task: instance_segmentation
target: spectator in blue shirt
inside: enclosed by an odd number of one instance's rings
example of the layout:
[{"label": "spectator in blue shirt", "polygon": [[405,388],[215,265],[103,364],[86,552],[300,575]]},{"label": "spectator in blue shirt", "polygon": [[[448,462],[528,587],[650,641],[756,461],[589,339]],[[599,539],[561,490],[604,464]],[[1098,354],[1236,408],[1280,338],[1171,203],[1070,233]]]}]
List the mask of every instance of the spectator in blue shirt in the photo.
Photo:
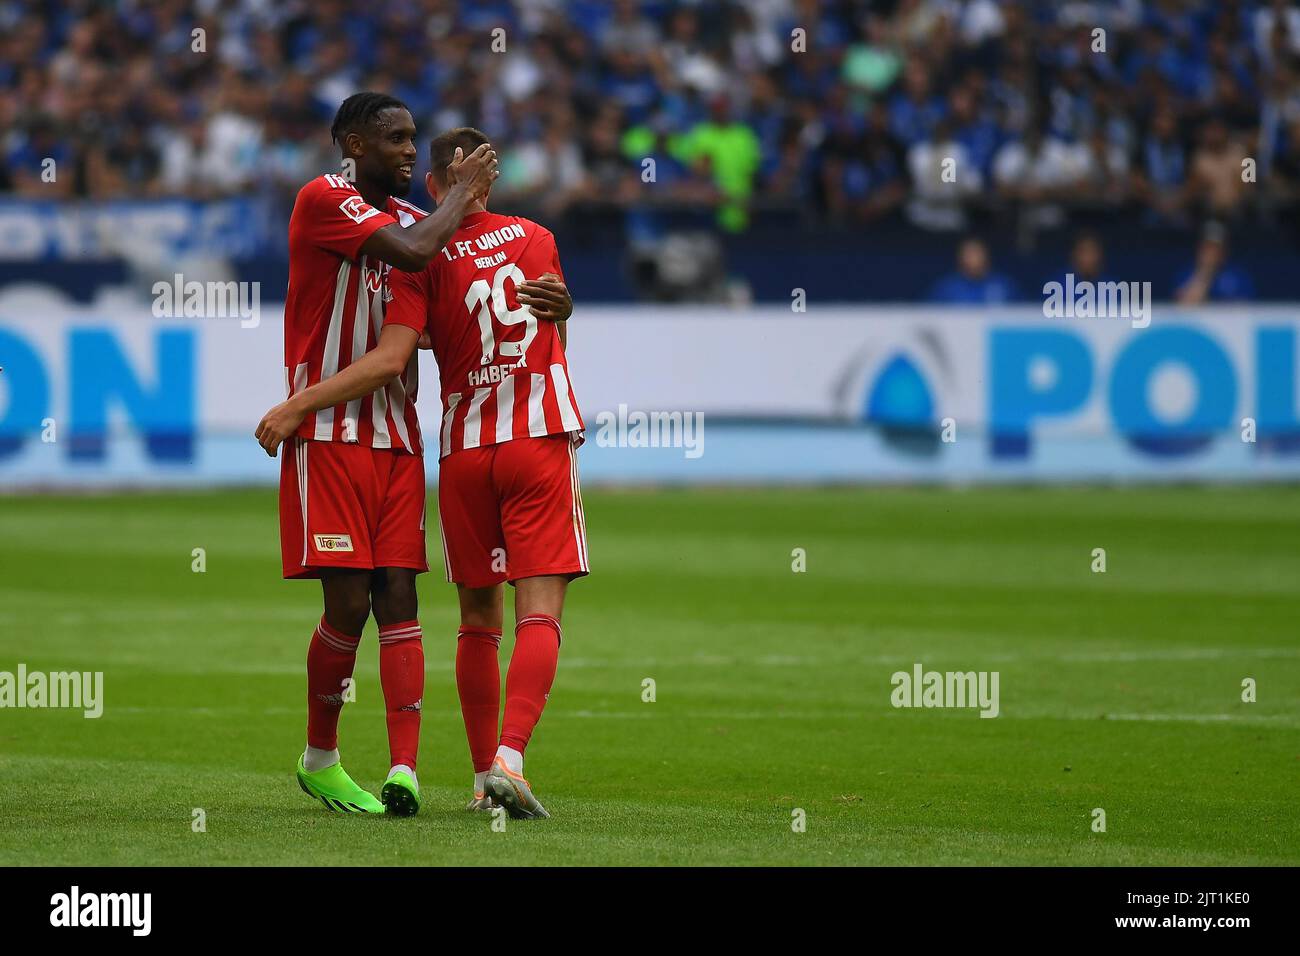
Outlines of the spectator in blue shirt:
[{"label": "spectator in blue shirt", "polygon": [[1149,129],[1142,143],[1140,161],[1135,184],[1138,196],[1149,209],[1149,217],[1156,222],[1176,222],[1180,220],[1185,202],[1184,187],[1188,171],[1185,147],[1180,135],[1177,118],[1171,109],[1161,108],[1153,115]]},{"label": "spectator in blue shirt", "polygon": [[1084,281],[1099,283],[1118,281],[1106,266],[1104,247],[1100,238],[1095,232],[1084,231],[1077,234],[1073,242],[1067,267],[1048,279],[1044,284],[1053,281],[1061,283],[1064,288],[1066,274],[1073,274],[1075,284]]},{"label": "spectator in blue shirt", "polygon": [[1013,282],[1007,277],[992,271],[989,251],[984,242],[974,237],[966,237],[957,248],[957,271],[941,279],[934,287],[930,296],[931,302],[953,305],[997,305],[1014,301],[1018,296]]},{"label": "spectator in blue shirt", "polygon": [[966,86],[958,86],[949,95],[949,106],[954,126],[954,139],[965,147],[968,155],[986,180],[990,176],[993,157],[1002,142],[1002,135],[997,125],[979,112],[974,95]]},{"label": "spectator in blue shirt", "polygon": [[[19,194],[46,198],[70,196],[77,173],[75,153],[59,134],[53,122],[47,116],[39,116],[30,123],[26,133],[4,158],[12,178],[14,190]],[[53,166],[47,166],[46,160],[53,160]]]},{"label": "spectator in blue shirt", "polygon": [[1175,286],[1175,300],[1182,305],[1200,305],[1212,302],[1238,302],[1251,300],[1254,295],[1254,286],[1249,274],[1228,259],[1227,231],[1219,224],[1213,222],[1206,229],[1198,245],[1194,265],[1180,276]]},{"label": "spectator in blue shirt", "polygon": [[657,100],[659,94],[653,71],[637,56],[619,49],[608,56],[610,67],[602,82],[604,94],[622,107],[629,121],[634,124],[647,119]]},{"label": "spectator in blue shirt", "polygon": [[903,81],[904,90],[896,94],[890,101],[889,107],[891,132],[905,147],[909,147],[927,138],[944,114],[945,110],[943,100],[933,92],[931,77],[925,63],[917,57],[908,61],[904,72]]}]

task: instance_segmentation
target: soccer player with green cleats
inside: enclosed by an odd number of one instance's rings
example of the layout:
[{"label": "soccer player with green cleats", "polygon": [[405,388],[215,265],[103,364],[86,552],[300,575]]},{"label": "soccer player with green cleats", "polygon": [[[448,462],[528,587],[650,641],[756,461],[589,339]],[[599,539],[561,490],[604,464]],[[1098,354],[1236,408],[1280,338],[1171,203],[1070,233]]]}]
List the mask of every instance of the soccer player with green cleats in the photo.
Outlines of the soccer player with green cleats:
[{"label": "soccer player with green cleats", "polygon": [[342,768],[341,763],[337,762],[315,772],[307,771],[300,756],[297,766],[297,779],[302,790],[310,796],[320,800],[327,808],[336,812],[381,814],[385,812],[385,806],[369,792],[358,786]]},{"label": "soccer player with green cleats", "polygon": [[421,804],[418,785],[413,772],[404,767],[393,767],[381,791],[382,802],[388,813],[399,816],[413,816],[417,814]]}]

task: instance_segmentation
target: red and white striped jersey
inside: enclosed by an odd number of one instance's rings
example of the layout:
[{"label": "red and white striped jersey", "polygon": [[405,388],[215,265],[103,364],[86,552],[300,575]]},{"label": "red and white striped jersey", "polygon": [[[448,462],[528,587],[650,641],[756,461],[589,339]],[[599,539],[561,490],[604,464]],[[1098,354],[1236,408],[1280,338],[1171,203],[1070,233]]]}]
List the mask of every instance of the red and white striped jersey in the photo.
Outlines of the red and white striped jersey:
[{"label": "red and white striped jersey", "polygon": [[[390,265],[359,253],[361,245],[376,230],[395,221],[407,227],[428,213],[392,196],[382,211],[368,204],[350,182],[338,175],[324,175],[309,182],[299,191],[289,223],[289,280],[284,319],[286,391],[290,396],[344,369],[376,345],[389,292]],[[370,395],[308,415],[295,434],[306,440],[346,442],[417,453],[424,451],[415,408],[419,371],[414,356],[402,376]]]},{"label": "red and white striped jersey", "polygon": [[386,321],[429,332],[441,377],[442,419],[439,438],[440,458],[459,450],[501,443],[517,439],[567,433],[580,444],[584,427],[573,392],[564,350],[554,323],[537,319],[517,299],[515,286],[549,271],[563,276],[553,233],[529,219],[478,211],[467,216],[439,256],[421,273],[393,272]]}]

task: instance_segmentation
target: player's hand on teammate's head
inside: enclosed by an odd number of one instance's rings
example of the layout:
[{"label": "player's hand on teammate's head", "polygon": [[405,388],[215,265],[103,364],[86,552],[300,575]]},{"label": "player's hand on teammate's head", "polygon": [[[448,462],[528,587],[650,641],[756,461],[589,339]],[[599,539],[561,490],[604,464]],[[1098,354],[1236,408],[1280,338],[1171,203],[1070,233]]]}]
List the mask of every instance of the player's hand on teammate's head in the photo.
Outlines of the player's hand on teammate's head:
[{"label": "player's hand on teammate's head", "polygon": [[461,147],[456,147],[452,161],[445,167],[444,177],[448,187],[463,183],[467,180],[470,169],[466,164],[466,157]]},{"label": "player's hand on teammate's head", "polygon": [[565,321],[572,315],[572,300],[566,285],[558,274],[545,272],[540,278],[519,284],[515,290],[520,303],[526,306],[537,319],[552,321]]},{"label": "player's hand on teammate's head", "polygon": [[483,144],[466,157],[461,148],[457,147],[455,157],[446,170],[446,177],[448,185],[464,184],[474,198],[481,199],[486,195],[499,173],[497,156],[490,144]]},{"label": "player's hand on teammate's head", "polygon": [[280,444],[291,438],[306,415],[292,407],[288,401],[276,406],[266,413],[255,430],[255,437],[270,457],[275,457]]}]

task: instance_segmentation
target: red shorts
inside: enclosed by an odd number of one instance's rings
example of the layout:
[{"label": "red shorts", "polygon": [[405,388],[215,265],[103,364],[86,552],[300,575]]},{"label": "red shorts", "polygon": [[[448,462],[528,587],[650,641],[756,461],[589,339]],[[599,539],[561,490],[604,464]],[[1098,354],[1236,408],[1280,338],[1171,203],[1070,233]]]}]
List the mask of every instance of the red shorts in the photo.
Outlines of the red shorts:
[{"label": "red shorts", "polygon": [[575,451],[567,434],[537,438],[523,438],[492,445],[455,451],[440,461],[438,496],[447,580],[467,587],[478,588],[535,576],[564,575],[572,579],[588,573],[587,549]]},{"label": "red shorts", "polygon": [[423,456],[347,443],[302,440],[295,437],[283,444],[280,490],[280,525],[284,578],[317,578],[324,567],[371,569],[385,567],[413,568],[419,572],[428,571],[424,532],[426,495]]}]

